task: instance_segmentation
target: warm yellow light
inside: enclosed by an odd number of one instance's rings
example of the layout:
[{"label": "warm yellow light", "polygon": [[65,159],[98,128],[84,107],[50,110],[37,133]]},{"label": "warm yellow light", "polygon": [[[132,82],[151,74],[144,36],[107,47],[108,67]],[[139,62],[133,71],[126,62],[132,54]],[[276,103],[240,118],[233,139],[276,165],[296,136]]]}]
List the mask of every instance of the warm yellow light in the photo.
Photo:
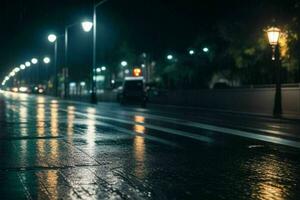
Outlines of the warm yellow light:
[{"label": "warm yellow light", "polygon": [[270,45],[275,46],[277,45],[281,34],[281,30],[280,29],[275,27],[272,27],[268,29],[267,32],[268,38]]},{"label": "warm yellow light", "polygon": [[142,72],[140,68],[135,68],[133,71],[133,75],[136,77],[141,76],[141,74]]}]

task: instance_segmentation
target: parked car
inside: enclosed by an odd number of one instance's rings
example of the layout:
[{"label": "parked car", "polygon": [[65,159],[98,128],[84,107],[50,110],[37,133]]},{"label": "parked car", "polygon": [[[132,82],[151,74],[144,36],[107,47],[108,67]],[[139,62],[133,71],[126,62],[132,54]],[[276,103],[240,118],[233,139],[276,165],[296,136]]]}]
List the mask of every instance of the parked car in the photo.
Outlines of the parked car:
[{"label": "parked car", "polygon": [[144,81],[142,77],[128,77],[124,80],[123,85],[124,86],[119,87],[118,96],[119,97],[117,97],[121,105],[127,104],[130,103],[137,103],[141,104],[142,108],[146,106],[147,98],[147,94],[145,90],[145,86]]}]

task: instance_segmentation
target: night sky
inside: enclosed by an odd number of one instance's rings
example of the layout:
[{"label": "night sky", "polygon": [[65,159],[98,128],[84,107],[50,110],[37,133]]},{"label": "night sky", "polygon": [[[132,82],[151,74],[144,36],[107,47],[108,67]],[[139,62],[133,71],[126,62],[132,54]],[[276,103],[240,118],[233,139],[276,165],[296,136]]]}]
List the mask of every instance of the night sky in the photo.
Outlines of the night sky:
[{"label": "night sky", "polygon": [[[149,52],[156,55],[163,54],[171,50],[178,51],[187,48],[195,39],[197,35],[214,33],[216,24],[221,21],[226,21],[229,23],[234,23],[239,20],[243,20],[247,23],[252,24],[261,24],[269,22],[277,14],[281,12],[290,4],[294,4],[295,1],[282,2],[277,0],[273,1],[260,0],[244,1],[232,0],[228,1],[214,0],[207,1],[195,0],[150,0],[146,1],[138,0],[112,0],[107,3],[98,9],[98,47],[99,55],[98,62],[101,63],[101,51],[105,51],[121,41],[126,41],[138,52]],[[91,19],[93,0],[2,0],[0,9],[1,33],[0,71],[2,75],[14,66],[16,66],[35,56],[52,55],[52,47],[47,41],[47,35],[50,31],[62,35],[65,25],[86,19]],[[85,67],[91,64],[91,33],[86,34],[80,31],[80,26],[70,29],[70,64],[79,64]],[[63,57],[62,44],[60,46],[60,57]],[[63,60],[59,58],[59,63],[62,64]],[[250,31],[254,27],[249,27]]]}]

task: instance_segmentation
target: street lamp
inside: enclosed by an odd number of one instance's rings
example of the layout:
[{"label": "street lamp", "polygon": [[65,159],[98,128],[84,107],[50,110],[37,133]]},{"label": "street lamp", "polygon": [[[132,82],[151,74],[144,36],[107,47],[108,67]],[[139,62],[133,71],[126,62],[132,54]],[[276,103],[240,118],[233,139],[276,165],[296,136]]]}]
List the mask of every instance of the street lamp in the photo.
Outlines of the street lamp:
[{"label": "street lamp", "polygon": [[58,94],[58,84],[57,69],[57,53],[58,43],[57,36],[54,34],[49,34],[48,36],[48,40],[50,43],[54,43],[54,73],[55,73],[54,77],[54,81],[55,95],[56,97]]},{"label": "street lamp", "polygon": [[82,29],[86,32],[90,32],[93,26],[93,23],[89,21],[85,21],[81,23],[82,27]]},{"label": "street lamp", "polygon": [[15,72],[13,70],[12,73],[11,71],[9,75],[12,77],[16,76],[15,75]]},{"label": "street lamp", "polygon": [[[68,92],[68,79],[67,81],[68,75],[68,41],[68,33],[70,28],[76,26],[74,25],[78,25],[78,23],[72,23],[74,24],[67,25],[65,28],[65,36],[65,63],[64,84],[64,97],[67,98]],[[81,24],[83,31],[88,32],[92,29],[93,25],[93,23],[86,21],[85,21],[81,23]]]},{"label": "street lamp", "polygon": [[16,73],[20,71],[20,68],[16,67],[15,69],[14,67],[14,72]]},{"label": "street lamp", "polygon": [[121,64],[122,67],[126,67],[128,65],[127,61],[122,61]]},{"label": "street lamp", "polygon": [[23,70],[27,67],[23,64],[21,64],[19,68],[22,70]]},{"label": "street lamp", "polygon": [[106,71],[106,67],[104,66],[102,66],[101,69],[102,71]]},{"label": "street lamp", "polygon": [[101,71],[101,68],[97,68],[96,71],[98,73],[102,72]]},{"label": "street lamp", "polygon": [[[93,9],[93,61],[92,70],[91,70],[93,74],[92,73],[92,77],[96,77],[95,76],[96,63],[97,59],[96,57],[97,53],[97,8],[107,2],[109,1],[107,0],[103,0],[98,3],[94,4]],[[96,80],[93,78],[92,79],[92,86],[91,99],[91,103],[97,104],[96,86]]]},{"label": "street lamp", "polygon": [[169,54],[171,55],[167,55],[167,59],[170,60],[174,59],[173,58],[173,55]]},{"label": "street lamp", "polygon": [[25,61],[25,66],[28,67],[32,66],[31,65],[31,63],[27,61],[26,63]]},{"label": "street lamp", "polygon": [[282,111],[282,104],[281,85],[281,68],[280,63],[279,46],[278,44],[281,33],[281,31],[279,28],[275,27],[272,27],[267,30],[267,34],[269,42],[272,48],[272,60],[276,68],[276,87],[274,104],[273,115],[276,117],[281,117]]},{"label": "street lamp", "polygon": [[189,50],[189,54],[192,55],[196,54],[195,53],[195,51],[193,50]]},{"label": "street lamp", "polygon": [[48,37],[48,41],[52,43],[56,42],[57,38],[58,37],[54,34],[49,34]]},{"label": "street lamp", "polygon": [[45,64],[49,64],[51,60],[50,59],[49,57],[44,57],[43,61]]},{"label": "street lamp", "polygon": [[281,30],[280,29],[275,27],[272,27],[268,29],[267,32],[269,43],[271,45],[272,49],[272,60],[275,60],[275,55],[276,47],[278,46],[278,42],[280,37]]},{"label": "street lamp", "polygon": [[36,58],[32,58],[31,61],[31,63],[35,65],[36,63],[37,65],[38,61]]},{"label": "street lamp", "polygon": [[205,47],[201,50],[205,53],[208,53],[209,52],[209,48]]}]

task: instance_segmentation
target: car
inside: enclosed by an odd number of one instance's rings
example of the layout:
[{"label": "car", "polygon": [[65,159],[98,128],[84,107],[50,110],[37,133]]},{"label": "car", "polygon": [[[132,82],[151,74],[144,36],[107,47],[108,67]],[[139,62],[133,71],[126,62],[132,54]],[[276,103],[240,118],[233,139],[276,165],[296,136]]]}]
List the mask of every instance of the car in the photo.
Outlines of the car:
[{"label": "car", "polygon": [[145,90],[145,88],[144,79],[141,77],[128,77],[124,80],[122,88],[121,86],[120,88],[118,98],[120,102],[121,106],[122,105],[130,103],[140,103],[142,107],[146,107],[147,98],[147,94]]}]

